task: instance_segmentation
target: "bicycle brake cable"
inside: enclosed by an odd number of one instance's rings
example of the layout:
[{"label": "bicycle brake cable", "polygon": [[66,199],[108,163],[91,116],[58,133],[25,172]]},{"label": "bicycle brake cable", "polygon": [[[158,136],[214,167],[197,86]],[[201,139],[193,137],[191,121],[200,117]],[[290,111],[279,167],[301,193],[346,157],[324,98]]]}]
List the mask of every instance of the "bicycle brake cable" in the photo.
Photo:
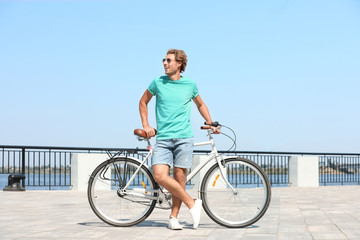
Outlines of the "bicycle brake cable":
[{"label": "bicycle brake cable", "polygon": [[234,146],[234,150],[233,151],[237,150],[236,149],[236,135],[235,133],[231,128],[224,125],[221,125],[221,126],[226,128],[228,129],[233,133],[234,137],[233,139],[231,136],[230,136],[222,132],[220,133],[223,135],[227,137],[231,140],[233,141],[233,145],[226,151],[230,151]]}]

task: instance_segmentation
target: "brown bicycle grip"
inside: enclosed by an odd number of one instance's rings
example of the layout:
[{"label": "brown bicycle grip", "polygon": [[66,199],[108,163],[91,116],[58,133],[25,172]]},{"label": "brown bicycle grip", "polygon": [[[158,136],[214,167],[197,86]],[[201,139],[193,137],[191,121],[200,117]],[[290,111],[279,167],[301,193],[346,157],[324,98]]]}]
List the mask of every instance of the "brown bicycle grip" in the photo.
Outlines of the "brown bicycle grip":
[{"label": "brown bicycle grip", "polygon": [[214,122],[206,122],[203,124],[210,126],[217,127],[222,125],[218,124],[220,123],[216,121]]}]

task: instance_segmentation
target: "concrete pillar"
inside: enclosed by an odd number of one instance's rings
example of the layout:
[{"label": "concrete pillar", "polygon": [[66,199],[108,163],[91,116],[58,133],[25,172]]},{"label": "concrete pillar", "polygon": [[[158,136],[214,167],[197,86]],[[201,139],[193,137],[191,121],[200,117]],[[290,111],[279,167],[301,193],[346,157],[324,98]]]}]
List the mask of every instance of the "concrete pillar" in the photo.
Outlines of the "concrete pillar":
[{"label": "concrete pillar", "polygon": [[319,162],[318,157],[314,156],[312,157],[308,156],[304,157],[305,156],[292,156],[289,161],[289,183],[291,187],[318,187],[319,185]]},{"label": "concrete pillar", "polygon": [[77,154],[72,154],[71,157],[71,180],[72,190],[83,191],[87,191],[87,189],[89,177],[95,168],[101,163],[109,158],[107,154],[93,154],[83,153],[79,153]]}]

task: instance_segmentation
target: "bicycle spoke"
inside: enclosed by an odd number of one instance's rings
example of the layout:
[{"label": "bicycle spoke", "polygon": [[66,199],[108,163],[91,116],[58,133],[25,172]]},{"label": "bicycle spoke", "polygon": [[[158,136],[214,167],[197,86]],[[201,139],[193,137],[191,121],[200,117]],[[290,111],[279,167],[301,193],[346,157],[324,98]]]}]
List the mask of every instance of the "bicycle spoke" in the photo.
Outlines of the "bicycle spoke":
[{"label": "bicycle spoke", "polygon": [[88,193],[88,197],[90,205],[97,216],[104,221],[109,224],[117,226],[130,226],[138,223],[144,220],[151,213],[155,206],[157,193],[155,189],[156,184],[147,168],[141,167],[139,171],[135,176],[136,181],[133,182],[128,189],[123,189],[127,182],[133,175],[139,167],[139,163],[134,160],[126,158],[116,158],[104,163],[95,169],[89,181]]},{"label": "bicycle spoke", "polygon": [[117,180],[115,179],[118,179],[119,185],[119,187],[122,186],[122,181],[120,170],[118,165],[113,163],[114,173],[115,180],[114,178],[115,184]]},{"label": "bicycle spoke", "polygon": [[201,195],[204,202],[204,209],[211,219],[212,218],[215,222],[228,227],[244,227],[252,224],[261,218],[269,206],[271,192],[270,185],[266,176],[261,169],[254,163],[247,159],[237,158],[237,159],[226,160],[226,176],[227,180],[237,192],[237,195],[229,188],[225,182],[219,175],[219,169],[217,165],[214,165],[206,174],[201,189]]},{"label": "bicycle spoke", "polygon": [[[113,163],[115,179],[115,180],[114,180],[116,184],[116,181],[120,182],[119,183],[119,187],[124,187],[126,183],[126,178],[125,174],[124,177],[121,177],[121,166],[118,165],[120,164],[117,164]],[[126,160],[124,163],[124,169],[126,169],[127,165]],[[117,181],[116,178],[118,179]]]}]

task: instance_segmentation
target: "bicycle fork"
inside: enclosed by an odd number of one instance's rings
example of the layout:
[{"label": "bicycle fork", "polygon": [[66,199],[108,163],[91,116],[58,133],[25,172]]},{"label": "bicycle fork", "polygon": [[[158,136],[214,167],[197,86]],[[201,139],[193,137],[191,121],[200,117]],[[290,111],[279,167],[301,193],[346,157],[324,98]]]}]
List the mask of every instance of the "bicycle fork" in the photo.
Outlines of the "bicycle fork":
[{"label": "bicycle fork", "polygon": [[[215,159],[219,167],[220,173],[220,175],[222,179],[225,183],[232,191],[234,195],[238,195],[238,191],[232,187],[232,186],[227,179],[226,174],[225,160],[223,158],[218,152],[214,142],[214,140],[211,134],[210,133],[211,130],[208,130],[209,142],[212,147],[212,151],[211,153],[215,155]],[[199,187],[199,191],[200,189],[200,188],[201,184]]]},{"label": "bicycle fork", "polygon": [[225,161],[218,153],[216,157],[215,157],[220,170],[220,174],[222,178],[222,179],[225,183],[232,191],[235,196],[236,194],[237,196],[238,192],[235,188],[234,189],[227,179],[226,174],[226,170]]}]

